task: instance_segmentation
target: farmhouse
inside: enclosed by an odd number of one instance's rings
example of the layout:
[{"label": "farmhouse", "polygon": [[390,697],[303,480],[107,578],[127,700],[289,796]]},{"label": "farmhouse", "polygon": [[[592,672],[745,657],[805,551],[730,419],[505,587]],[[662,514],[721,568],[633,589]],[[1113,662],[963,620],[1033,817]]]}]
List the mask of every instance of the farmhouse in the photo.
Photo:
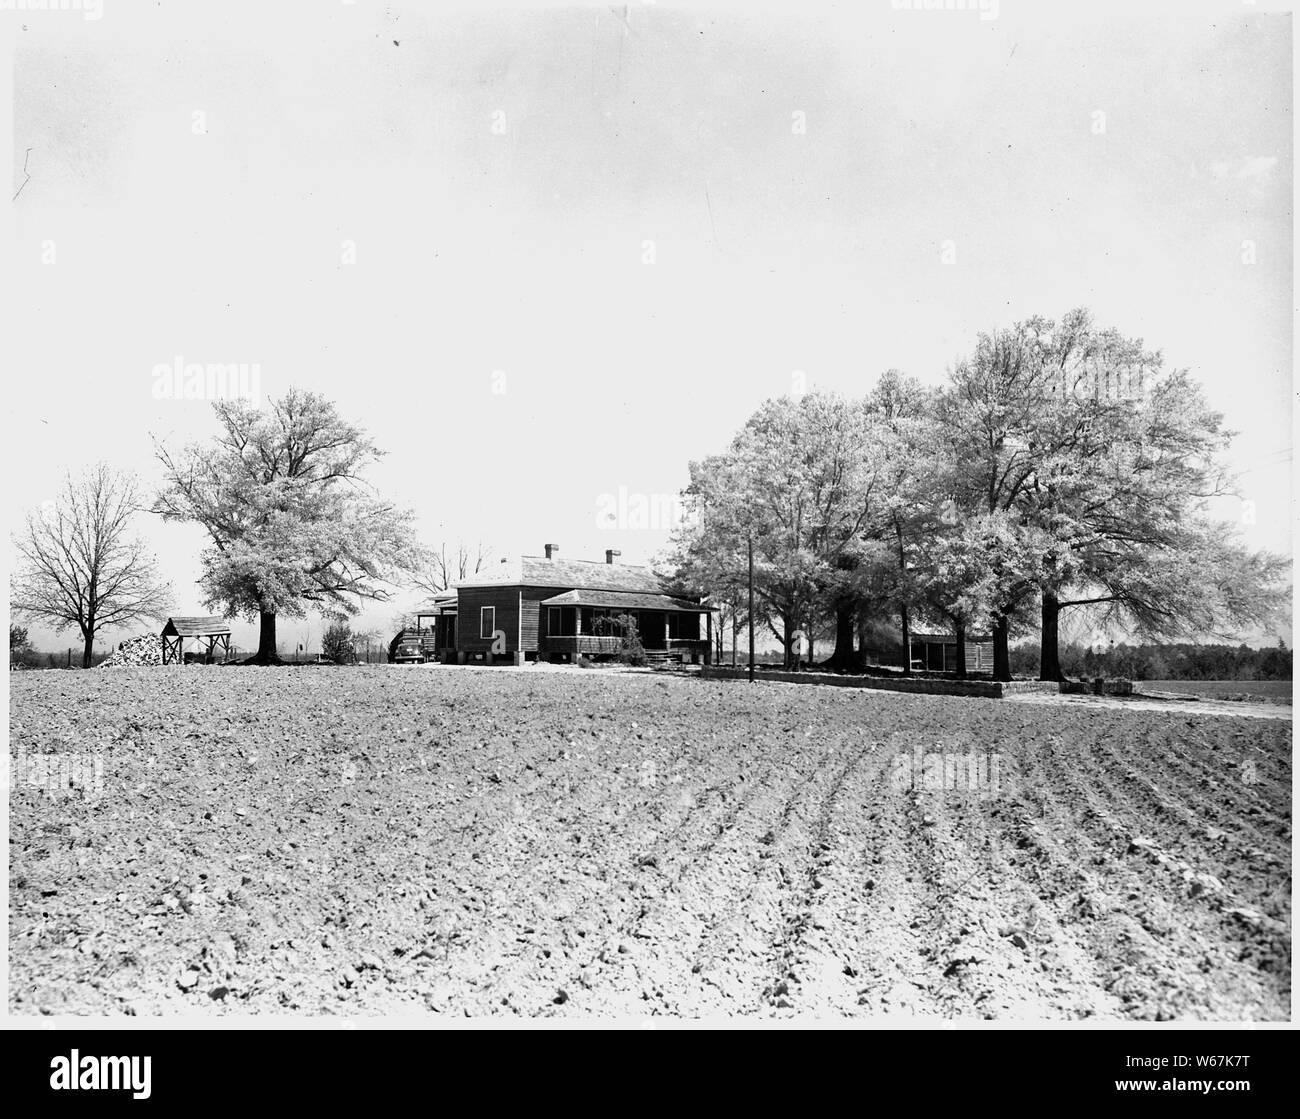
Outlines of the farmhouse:
[{"label": "farmhouse", "polygon": [[618,651],[619,637],[610,630],[610,619],[630,614],[635,620],[643,647],[652,659],[674,659],[692,663],[709,663],[712,634],[712,608],[694,599],[678,596],[648,567],[617,563],[618,551],[607,550],[604,562],[560,559],[557,546],[547,544],[544,556],[502,560],[496,569],[457,583],[453,597],[444,594],[419,613],[417,622],[434,630],[436,651],[444,663],[478,661],[521,664],[532,659],[573,661],[577,656],[610,656]]}]

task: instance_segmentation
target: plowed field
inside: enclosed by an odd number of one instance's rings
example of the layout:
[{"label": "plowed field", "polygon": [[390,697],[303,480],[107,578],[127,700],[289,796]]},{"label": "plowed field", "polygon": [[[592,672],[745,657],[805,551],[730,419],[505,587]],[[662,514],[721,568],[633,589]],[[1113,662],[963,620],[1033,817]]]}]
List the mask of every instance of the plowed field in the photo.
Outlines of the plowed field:
[{"label": "plowed field", "polygon": [[[417,667],[243,669],[191,668],[24,673],[11,677],[10,1006],[12,1013],[194,1013],[876,1016],[1283,1020],[1290,1012],[1290,723],[1276,720],[905,695],[772,684],[707,683],[677,676]],[[86,788],[51,788],[50,773],[70,774]]]}]

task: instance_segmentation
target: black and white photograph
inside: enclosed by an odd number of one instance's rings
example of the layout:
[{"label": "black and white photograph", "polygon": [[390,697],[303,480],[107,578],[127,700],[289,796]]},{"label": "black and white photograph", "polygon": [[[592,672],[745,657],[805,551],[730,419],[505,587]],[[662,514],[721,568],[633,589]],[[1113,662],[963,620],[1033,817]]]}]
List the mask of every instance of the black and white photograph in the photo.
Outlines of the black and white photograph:
[{"label": "black and white photograph", "polygon": [[1291,1021],[1294,23],[1290,4],[1230,0],[906,0],[816,1],[0,0],[0,54],[11,164],[6,299],[6,579],[9,612],[7,1026],[50,1034],[49,1088],[148,1094],[146,1071],[56,1034],[87,1026],[190,1029],[686,1028],[1037,1031],[1060,1054],[1081,1033],[1109,1032],[1129,1071],[1097,1073],[1109,1094],[1249,1092],[1251,1071],[1174,1058],[1205,1029],[1246,1029],[1229,1055]]}]

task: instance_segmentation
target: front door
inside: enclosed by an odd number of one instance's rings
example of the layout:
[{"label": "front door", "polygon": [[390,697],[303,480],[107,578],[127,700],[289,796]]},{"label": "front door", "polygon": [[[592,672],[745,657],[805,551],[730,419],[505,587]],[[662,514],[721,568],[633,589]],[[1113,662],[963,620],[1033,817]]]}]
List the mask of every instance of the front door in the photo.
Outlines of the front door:
[{"label": "front door", "polygon": [[642,612],[638,619],[642,646],[647,649],[662,650],[667,648],[667,637],[666,614],[662,612]]}]

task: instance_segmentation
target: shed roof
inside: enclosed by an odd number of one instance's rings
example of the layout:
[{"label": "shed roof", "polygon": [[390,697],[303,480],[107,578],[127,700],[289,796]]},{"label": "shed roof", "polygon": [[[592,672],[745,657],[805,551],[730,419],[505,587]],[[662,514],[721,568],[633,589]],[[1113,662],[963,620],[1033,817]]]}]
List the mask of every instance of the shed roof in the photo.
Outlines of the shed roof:
[{"label": "shed roof", "polygon": [[669,593],[664,580],[648,567],[625,564],[594,561],[524,556],[503,562],[472,577],[458,582],[457,587],[514,585],[657,594]]},{"label": "shed roof", "polygon": [[[910,636],[912,641],[923,641],[929,643],[957,644],[955,634],[927,633],[912,632]],[[967,634],[965,639],[967,643],[988,643],[993,640],[991,635],[977,634]]]},{"label": "shed roof", "polygon": [[608,591],[572,590],[542,601],[541,606],[587,606],[697,613],[706,612],[714,608],[664,594]]},{"label": "shed roof", "polygon": [[161,635],[186,637],[193,636],[209,636],[230,634],[231,630],[228,620],[215,616],[191,616],[187,617],[169,617]]}]

